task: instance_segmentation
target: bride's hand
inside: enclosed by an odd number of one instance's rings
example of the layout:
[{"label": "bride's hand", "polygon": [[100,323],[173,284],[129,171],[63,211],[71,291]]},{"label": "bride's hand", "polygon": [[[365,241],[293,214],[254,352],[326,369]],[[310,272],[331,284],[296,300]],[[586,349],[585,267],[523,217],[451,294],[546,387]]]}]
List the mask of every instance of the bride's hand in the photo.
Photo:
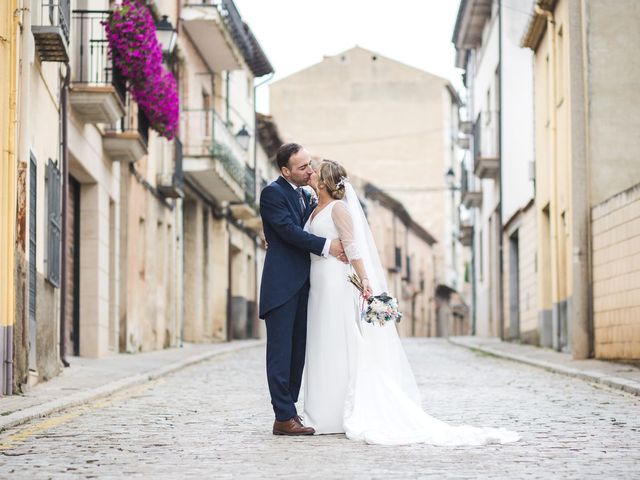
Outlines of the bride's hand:
[{"label": "bride's hand", "polygon": [[364,288],[362,293],[362,297],[366,300],[372,296],[373,294],[371,287],[370,287],[368,278],[364,277],[361,281]]}]

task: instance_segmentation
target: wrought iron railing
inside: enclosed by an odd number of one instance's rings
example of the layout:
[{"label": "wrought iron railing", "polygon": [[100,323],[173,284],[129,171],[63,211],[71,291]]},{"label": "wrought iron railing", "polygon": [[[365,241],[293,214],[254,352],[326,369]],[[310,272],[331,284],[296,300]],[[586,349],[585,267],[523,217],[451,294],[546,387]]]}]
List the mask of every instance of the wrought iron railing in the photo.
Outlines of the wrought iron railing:
[{"label": "wrought iron railing", "polygon": [[482,115],[483,114],[479,113],[473,127],[472,135],[473,139],[473,159],[475,163],[481,155],[481,143],[482,137],[481,138],[482,119]]},{"label": "wrought iron railing", "polygon": [[183,110],[180,132],[183,143],[184,155],[191,157],[201,157],[212,156],[219,160],[227,172],[245,191],[248,200],[251,197],[255,201],[255,177],[247,173],[248,167],[245,160],[247,153],[238,142],[234,135],[229,129],[223,119],[212,109],[205,109],[201,110]]},{"label": "wrought iron railing", "polygon": [[469,174],[463,159],[460,163],[461,178],[460,189],[461,193],[461,197],[463,197],[470,191],[469,178]]},{"label": "wrought iron railing", "polygon": [[173,185],[179,189],[183,189],[184,185],[183,157],[183,148],[181,140],[177,136],[174,139],[175,152],[174,150],[174,162]]},{"label": "wrought iron railing", "polygon": [[145,145],[148,145],[150,124],[148,119],[144,113],[139,107],[137,103],[133,100],[129,92],[125,92],[124,107],[125,105],[125,113],[123,117],[114,124],[105,129],[109,132],[121,133],[132,132],[137,132]]},{"label": "wrought iron railing", "polygon": [[125,102],[126,84],[124,80],[115,69],[108,54],[108,43],[103,23],[109,19],[112,11],[106,10],[73,10],[72,15],[72,24],[76,47],[73,70],[74,74],[73,82],[78,83],[98,85],[113,85],[122,101]]},{"label": "wrought iron railing", "polygon": [[216,8],[223,19],[225,26],[253,74],[257,77],[273,72],[273,68],[247,24],[243,21],[241,16],[237,9],[233,0],[188,0],[186,5],[203,6],[211,6]]},{"label": "wrought iron railing", "polygon": [[254,204],[256,200],[256,177],[255,170],[249,167],[245,168],[245,184],[246,202],[250,204]]},{"label": "wrought iron railing", "polygon": [[70,24],[70,0],[44,0],[41,2],[40,17],[37,21],[39,26],[53,26],[60,27],[67,43],[69,42]]}]

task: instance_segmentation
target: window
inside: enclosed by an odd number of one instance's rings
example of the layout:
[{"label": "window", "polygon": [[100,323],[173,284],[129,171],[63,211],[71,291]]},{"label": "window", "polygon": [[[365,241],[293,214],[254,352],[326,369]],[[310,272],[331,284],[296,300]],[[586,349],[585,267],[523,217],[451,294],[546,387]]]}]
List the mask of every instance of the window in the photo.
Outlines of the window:
[{"label": "window", "polygon": [[556,69],[557,67],[556,76],[557,86],[556,101],[557,101],[556,105],[559,106],[563,102],[564,96],[564,67],[565,69],[564,60],[564,49],[563,28],[561,25],[557,33],[556,54]]},{"label": "window", "polygon": [[491,89],[489,88],[486,93],[485,104],[485,113],[486,111],[485,120],[485,124],[488,125],[491,123],[491,104],[492,106],[491,97]]},{"label": "window", "polygon": [[396,273],[401,271],[402,263],[402,251],[400,247],[395,247],[395,269]]},{"label": "window", "polygon": [[411,258],[408,254],[406,257],[406,278],[407,282],[411,282],[412,278],[411,265]]},{"label": "window", "polygon": [[478,239],[479,243],[477,255],[478,255],[478,264],[479,262],[478,271],[478,281],[482,281],[483,279],[483,260],[484,256],[483,247],[484,242],[483,241],[483,233],[481,229],[478,234]]}]

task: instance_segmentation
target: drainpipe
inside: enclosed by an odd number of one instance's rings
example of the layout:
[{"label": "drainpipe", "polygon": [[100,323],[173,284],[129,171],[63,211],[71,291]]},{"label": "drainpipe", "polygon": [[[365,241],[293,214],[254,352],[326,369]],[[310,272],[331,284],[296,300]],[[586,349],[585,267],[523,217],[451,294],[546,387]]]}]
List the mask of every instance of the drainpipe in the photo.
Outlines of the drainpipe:
[{"label": "drainpipe", "polygon": [[61,170],[62,188],[61,252],[60,301],[60,360],[65,367],[69,366],[66,356],[66,306],[67,284],[67,249],[68,240],[67,215],[69,188],[68,185],[68,92],[71,74],[70,64],[66,64],[66,73],[60,96],[61,108],[62,136],[61,142],[62,158],[62,166]]}]

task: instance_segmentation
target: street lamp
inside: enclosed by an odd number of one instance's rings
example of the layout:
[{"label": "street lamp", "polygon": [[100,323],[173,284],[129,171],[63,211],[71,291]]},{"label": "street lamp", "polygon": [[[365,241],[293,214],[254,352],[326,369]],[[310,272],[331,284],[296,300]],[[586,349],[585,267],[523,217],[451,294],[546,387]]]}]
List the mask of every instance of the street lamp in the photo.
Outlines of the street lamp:
[{"label": "street lamp", "polygon": [[455,174],[452,167],[450,167],[447,171],[445,175],[446,181],[447,186],[449,190],[457,190],[457,187],[454,182],[455,182]]},{"label": "street lamp", "polygon": [[243,125],[241,129],[237,132],[235,136],[237,140],[241,147],[245,150],[247,150],[249,146],[250,136],[249,132],[247,130],[245,125]]},{"label": "street lamp", "polygon": [[161,45],[164,57],[169,58],[173,52],[176,44],[177,36],[177,32],[169,20],[167,15],[163,15],[161,20],[156,25],[156,32],[158,40]]}]

